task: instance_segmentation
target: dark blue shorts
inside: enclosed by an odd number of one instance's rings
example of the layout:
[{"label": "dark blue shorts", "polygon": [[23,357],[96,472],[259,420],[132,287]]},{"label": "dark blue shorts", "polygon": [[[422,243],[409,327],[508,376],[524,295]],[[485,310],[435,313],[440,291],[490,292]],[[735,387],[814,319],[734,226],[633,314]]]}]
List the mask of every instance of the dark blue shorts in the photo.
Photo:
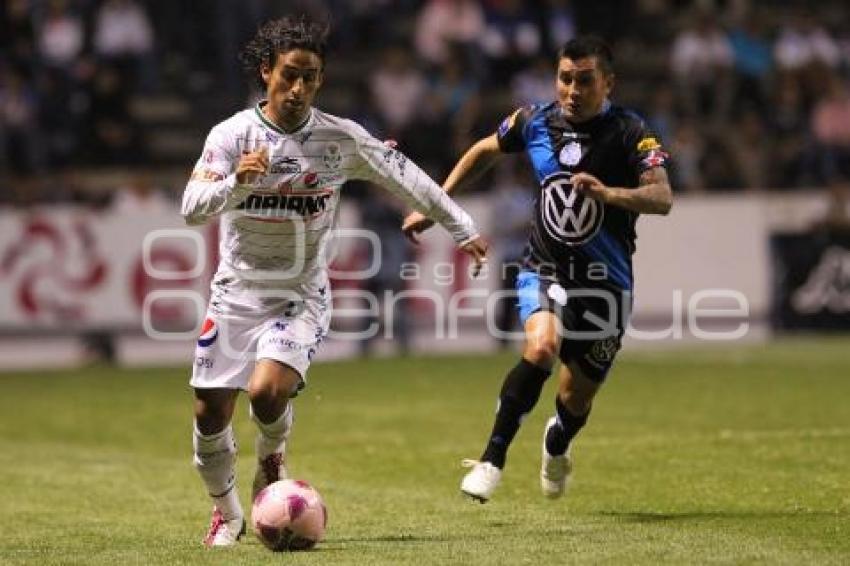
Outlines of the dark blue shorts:
[{"label": "dark blue shorts", "polygon": [[587,377],[597,382],[604,381],[620,348],[631,307],[631,294],[620,291],[613,291],[598,287],[581,288],[550,278],[542,277],[536,271],[524,270],[517,277],[518,308],[523,326],[532,313],[546,311],[556,314],[561,322],[559,357],[563,363],[576,363]]}]

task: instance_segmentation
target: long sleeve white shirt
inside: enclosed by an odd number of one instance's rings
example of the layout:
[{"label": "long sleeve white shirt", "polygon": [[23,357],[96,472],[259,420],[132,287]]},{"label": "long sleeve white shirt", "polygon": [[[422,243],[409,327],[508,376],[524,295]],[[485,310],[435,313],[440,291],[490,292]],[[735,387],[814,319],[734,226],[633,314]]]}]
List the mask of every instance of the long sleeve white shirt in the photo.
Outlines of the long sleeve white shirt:
[{"label": "long sleeve white shirt", "polygon": [[[477,236],[477,230],[470,216],[453,202],[434,181],[402,153],[386,146],[353,121],[342,119],[313,108],[305,124],[295,132],[286,133],[268,120],[259,105],[236,114],[212,128],[183,196],[182,213],[188,224],[201,224],[220,216],[219,268],[213,282],[213,303],[222,301],[234,286],[240,289],[295,289],[306,283],[326,281],[326,250],[333,231],[342,184],[349,180],[366,180],[376,183],[399,197],[409,206],[442,224],[460,246]],[[268,147],[269,171],[253,185],[237,185],[235,173],[241,154]]]}]

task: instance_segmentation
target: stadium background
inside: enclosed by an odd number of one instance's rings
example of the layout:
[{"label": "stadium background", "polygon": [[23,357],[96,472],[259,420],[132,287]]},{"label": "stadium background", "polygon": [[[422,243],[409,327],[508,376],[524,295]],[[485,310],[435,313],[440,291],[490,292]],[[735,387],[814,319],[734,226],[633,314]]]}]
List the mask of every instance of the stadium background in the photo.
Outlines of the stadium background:
[{"label": "stadium background", "polygon": [[[668,219],[643,218],[637,263],[636,327],[663,328],[686,318],[689,302],[700,289],[738,290],[747,302],[717,300],[719,329],[737,328],[736,319],[746,319],[751,329],[744,338],[762,339],[775,330],[847,328],[846,226],[850,167],[850,97],[845,84],[850,66],[849,12],[841,2],[822,2],[815,12],[801,2],[676,2],[660,0],[605,2],[434,1],[176,2],[11,0],[3,5],[0,68],[0,173],[2,346],[8,365],[49,364],[29,338],[53,339],[54,366],[101,358],[177,363],[188,341],[154,345],[139,340],[145,299],[153,290],[194,289],[203,294],[214,258],[214,229],[200,232],[205,242],[163,236],[150,243],[148,262],[161,268],[157,277],[144,270],[144,238],[155,229],[182,226],[173,211],[208,128],[253,100],[235,54],[261,20],[289,11],[334,18],[326,80],[318,102],[322,109],[358,120],[379,137],[392,139],[437,179],[442,179],[461,152],[518,105],[552,98],[552,57],[564,40],[580,32],[598,33],[613,43],[617,64],[616,101],[639,109],[675,156],[672,180],[677,196],[676,212]],[[372,261],[370,245],[342,238],[337,288],[429,292],[445,300],[465,287],[499,289],[499,268],[482,282],[456,276],[454,283],[434,283],[437,274],[465,267],[446,241],[435,235],[418,251],[405,245],[394,228],[402,212],[368,186],[347,186],[342,225],[372,229],[383,240],[382,270],[369,281],[346,281],[344,271],[361,269]],[[518,158],[479,183],[479,190],[463,198],[494,243],[494,259],[516,256],[532,186]],[[483,325],[464,319],[465,341],[435,341],[435,307],[422,298],[401,305],[418,316],[396,317],[402,326],[403,348],[485,348],[499,344],[479,334]],[[197,317],[192,301],[164,297],[150,305],[150,318],[165,329],[191,329]],[[400,263],[416,259],[425,267],[417,282],[394,277]],[[494,231],[496,217],[521,227]],[[359,351],[350,344],[325,355],[347,355]],[[804,306],[793,296],[801,289],[808,292]],[[184,277],[193,265],[199,267],[200,277]],[[677,288],[685,305],[678,309]]]},{"label": "stadium background", "polygon": [[[209,128],[253,100],[234,55],[262,19],[284,13],[333,14],[334,28],[319,108],[359,121],[378,137],[397,139],[401,149],[440,181],[463,150],[518,105],[551,98],[556,47],[576,33],[597,32],[614,44],[617,75],[614,100],[640,110],[673,154],[674,209],[669,217],[639,220],[635,325],[644,335],[631,338],[581,447],[585,457],[568,519],[553,520],[554,508],[534,505],[538,430],[550,407],[536,411],[514,448],[516,464],[488,518],[450,498],[459,475],[453,465],[483,440],[501,374],[515,357],[484,330],[480,315],[460,317],[455,337],[437,315],[460,292],[471,292],[460,307],[474,309],[501,286],[497,269],[478,281],[449,275],[465,268],[448,239],[432,230],[421,249],[408,248],[397,231],[403,212],[371,186],[346,186],[340,226],[373,230],[382,241],[381,271],[363,282],[350,275],[375,259],[357,238],[341,238],[336,267],[337,329],[350,331],[370,322],[344,312],[355,290],[421,293],[395,320],[395,338],[369,344],[332,339],[320,354],[301,405],[295,469],[319,485],[329,500],[333,527],[325,550],[343,563],[504,562],[560,560],[568,550],[577,561],[846,563],[848,534],[846,334],[850,327],[850,90],[850,10],[844,2],[625,0],[262,1],[6,0],[0,14],[0,370],[5,393],[0,403],[0,499],[16,522],[0,543],[0,562],[113,563],[145,557],[155,563],[206,561],[191,551],[206,503],[188,462],[188,370],[198,319],[186,290],[204,294],[215,254],[215,228],[184,231],[176,207]],[[510,160],[461,199],[493,242],[492,265],[515,254],[524,219],[532,193],[522,161]],[[146,311],[153,325],[177,339],[150,340],[141,328],[151,293],[166,293]],[[149,482],[153,471],[157,489],[126,492],[115,477]],[[418,261],[422,276],[400,281],[397,266]],[[244,410],[237,415],[240,445],[252,445]],[[333,416],[357,425],[333,433]],[[254,547],[242,559],[256,563],[263,551]],[[388,359],[334,362],[366,354]],[[250,477],[250,458],[241,459],[241,477]],[[693,320],[709,335],[694,336]]]}]

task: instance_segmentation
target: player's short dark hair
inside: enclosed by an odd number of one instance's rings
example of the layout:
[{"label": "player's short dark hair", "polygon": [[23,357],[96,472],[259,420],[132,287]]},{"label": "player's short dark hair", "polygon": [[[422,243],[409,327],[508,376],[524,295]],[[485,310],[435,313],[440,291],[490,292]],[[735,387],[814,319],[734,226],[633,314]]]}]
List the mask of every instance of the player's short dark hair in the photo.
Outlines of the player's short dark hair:
[{"label": "player's short dark hair", "polygon": [[614,62],[612,50],[605,40],[598,36],[592,35],[587,35],[574,38],[565,43],[559,52],[559,59],[566,58],[573,60],[590,57],[596,57],[599,68],[605,73],[610,75],[613,71],[613,62]]},{"label": "player's short dark hair", "polygon": [[296,49],[302,49],[316,53],[324,66],[329,24],[311,21],[305,16],[292,17],[288,16],[282,18],[268,21],[260,27],[254,37],[246,43],[239,55],[239,59],[243,65],[245,71],[256,83],[260,88],[264,88],[265,84],[260,73],[261,63],[266,63],[270,68],[274,66],[278,53],[283,53]]}]

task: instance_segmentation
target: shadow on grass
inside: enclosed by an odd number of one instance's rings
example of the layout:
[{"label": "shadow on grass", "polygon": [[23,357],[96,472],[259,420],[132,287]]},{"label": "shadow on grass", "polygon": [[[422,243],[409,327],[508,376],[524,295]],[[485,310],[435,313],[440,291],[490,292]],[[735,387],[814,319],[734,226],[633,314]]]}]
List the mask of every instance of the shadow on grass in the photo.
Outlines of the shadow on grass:
[{"label": "shadow on grass", "polygon": [[559,525],[548,528],[541,528],[537,525],[526,528],[518,528],[516,523],[508,521],[496,521],[480,526],[483,528],[478,532],[473,534],[468,532],[419,534],[410,533],[382,534],[346,537],[335,537],[324,540],[321,544],[322,549],[342,550],[354,545],[380,543],[419,544],[448,543],[463,541],[493,541],[500,540],[507,528],[514,535],[525,533],[531,535],[558,536],[578,532],[571,525]]},{"label": "shadow on grass", "polygon": [[683,521],[692,521],[726,519],[784,519],[804,516],[816,518],[827,518],[832,517],[836,518],[849,515],[844,512],[816,511],[798,510],[776,511],[691,511],[666,513],[662,512],[634,512],[600,511],[599,515],[610,517],[622,522],[637,523],[645,523]]},{"label": "shadow on grass", "polygon": [[421,535],[406,533],[398,534],[352,537],[336,537],[327,539],[322,542],[322,546],[344,546],[349,543],[411,543],[434,542],[447,542],[458,537],[454,537],[443,534]]},{"label": "shadow on grass", "polygon": [[322,541],[313,551],[332,554],[337,553],[349,553],[358,549],[364,550],[375,545],[391,545],[399,549],[405,547],[414,548],[419,545],[447,544],[460,538],[439,534],[425,535],[406,534],[390,534],[370,536],[334,537]]}]

